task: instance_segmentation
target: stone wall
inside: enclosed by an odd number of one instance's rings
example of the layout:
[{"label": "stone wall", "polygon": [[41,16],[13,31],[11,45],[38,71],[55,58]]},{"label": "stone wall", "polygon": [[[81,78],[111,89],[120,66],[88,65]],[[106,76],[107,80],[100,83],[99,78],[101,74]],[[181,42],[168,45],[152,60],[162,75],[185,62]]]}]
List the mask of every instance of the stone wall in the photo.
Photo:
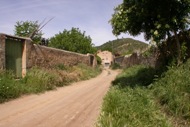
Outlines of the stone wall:
[{"label": "stone wall", "polygon": [[140,61],[138,56],[137,53],[133,53],[131,56],[124,57],[124,58],[121,64],[122,67],[129,67],[133,65],[140,64]]},{"label": "stone wall", "polygon": [[4,69],[5,67],[5,36],[4,35],[0,35],[0,69]]},{"label": "stone wall", "polygon": [[90,55],[85,55],[73,52],[71,52],[63,50],[53,48],[44,46],[36,45],[32,45],[31,43],[29,47],[27,50],[28,55],[27,62],[27,68],[30,68],[34,66],[45,67],[50,68],[60,64],[63,64],[69,66],[77,65],[78,63],[82,63],[91,66],[96,66],[93,64],[96,64],[95,59],[91,58],[95,56],[88,54]]},{"label": "stone wall", "polygon": [[5,55],[5,47],[6,39],[8,38],[12,38],[16,40],[22,40],[23,44],[22,63],[22,75],[23,77],[26,75],[27,69],[31,68],[34,66],[50,68],[54,67],[58,65],[63,64],[69,66],[78,65],[76,64],[82,63],[91,66],[95,67],[97,64],[96,58],[95,56],[91,54],[87,54],[87,55],[67,51],[53,48],[44,46],[38,45],[33,44],[31,39],[27,38],[23,38],[9,35],[5,34],[0,34],[0,69],[6,69],[5,64],[6,64]]},{"label": "stone wall", "polygon": [[118,56],[120,57],[115,57],[114,59],[114,63],[120,64],[120,66],[123,61],[125,57],[126,56]]},{"label": "stone wall", "polygon": [[114,60],[116,64],[117,63],[121,65],[121,66],[125,68],[125,67],[129,67],[135,65],[143,64],[144,65],[150,66],[154,68],[157,68],[158,60],[157,54],[156,52],[154,53],[149,56],[144,56],[141,54],[133,53],[132,55],[123,57],[118,57]]}]

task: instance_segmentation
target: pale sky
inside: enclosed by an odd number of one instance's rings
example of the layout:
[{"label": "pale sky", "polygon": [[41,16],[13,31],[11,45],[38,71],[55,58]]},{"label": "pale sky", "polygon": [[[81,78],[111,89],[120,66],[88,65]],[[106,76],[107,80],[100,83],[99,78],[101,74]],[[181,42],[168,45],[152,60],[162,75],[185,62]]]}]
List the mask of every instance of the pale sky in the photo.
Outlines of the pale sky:
[{"label": "pale sky", "polygon": [[[97,46],[111,40],[115,40],[116,38],[112,33],[112,27],[108,22],[111,18],[114,11],[114,7],[122,3],[123,0],[0,0],[0,33],[4,33],[14,35],[14,26],[17,21],[27,21],[25,20],[34,21],[39,21],[39,23],[46,19],[46,21],[54,16],[54,19],[45,26],[42,30],[44,34],[43,37],[48,38],[52,37],[65,29],[69,30],[73,27],[78,28],[82,31],[86,31],[86,35],[92,37],[92,43]],[[117,38],[132,38],[138,40],[145,41],[143,35],[138,36],[136,37],[130,36],[127,34],[122,34]]]}]

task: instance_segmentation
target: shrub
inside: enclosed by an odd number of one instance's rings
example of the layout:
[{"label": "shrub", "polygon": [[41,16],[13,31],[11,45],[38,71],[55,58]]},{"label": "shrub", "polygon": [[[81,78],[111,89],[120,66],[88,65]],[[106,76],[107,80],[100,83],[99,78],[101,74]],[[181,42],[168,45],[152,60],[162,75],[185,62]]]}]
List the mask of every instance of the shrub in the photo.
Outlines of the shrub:
[{"label": "shrub", "polygon": [[156,52],[157,49],[158,51],[157,47],[153,46],[152,46],[149,48],[144,52],[142,54],[143,57],[149,57]]},{"label": "shrub", "polygon": [[116,69],[121,69],[121,68],[120,64],[116,63],[114,63],[111,65],[111,69],[115,70]]},{"label": "shrub", "polygon": [[43,91],[55,89],[55,87],[59,82],[57,80],[58,76],[54,75],[56,74],[51,73],[46,70],[37,68],[34,68],[30,70],[27,74],[25,78],[21,80],[24,85],[23,89],[23,93],[36,93],[43,92]]},{"label": "shrub", "polygon": [[129,68],[124,69],[123,73],[119,76],[113,81],[113,85],[118,85],[122,87],[131,86],[129,87],[142,86],[147,86],[151,83],[153,82],[154,78],[154,77],[156,74],[156,70],[150,67],[147,67],[143,65],[136,65],[134,66],[133,66]]},{"label": "shrub", "polygon": [[78,65],[74,67],[77,73],[78,72],[82,72],[82,74],[80,76],[80,80],[86,80],[94,77],[98,75],[101,71],[101,70],[98,66],[95,68],[93,68],[89,66],[83,65],[85,64],[78,64]]},{"label": "shrub", "polygon": [[96,55],[97,63],[99,65],[101,65],[102,61],[100,57]]},{"label": "shrub", "polygon": [[13,73],[9,72],[1,71],[0,74],[0,103],[1,103],[10,99],[16,98],[20,96],[20,90],[18,86],[16,85],[18,84],[13,77],[14,77]]},{"label": "shrub", "polygon": [[55,69],[62,70],[67,70],[68,66],[67,68],[64,64],[57,64],[56,66],[55,64]]}]

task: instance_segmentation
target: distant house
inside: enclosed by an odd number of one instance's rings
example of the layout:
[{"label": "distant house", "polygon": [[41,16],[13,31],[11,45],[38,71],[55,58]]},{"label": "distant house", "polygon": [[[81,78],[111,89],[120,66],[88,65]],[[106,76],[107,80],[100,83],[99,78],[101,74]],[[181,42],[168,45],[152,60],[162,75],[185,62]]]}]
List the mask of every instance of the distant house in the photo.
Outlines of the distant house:
[{"label": "distant house", "polygon": [[97,53],[97,57],[98,55],[100,57],[102,61],[102,65],[105,67],[109,67],[113,62],[113,56],[111,52],[107,51],[103,51],[99,50]]}]

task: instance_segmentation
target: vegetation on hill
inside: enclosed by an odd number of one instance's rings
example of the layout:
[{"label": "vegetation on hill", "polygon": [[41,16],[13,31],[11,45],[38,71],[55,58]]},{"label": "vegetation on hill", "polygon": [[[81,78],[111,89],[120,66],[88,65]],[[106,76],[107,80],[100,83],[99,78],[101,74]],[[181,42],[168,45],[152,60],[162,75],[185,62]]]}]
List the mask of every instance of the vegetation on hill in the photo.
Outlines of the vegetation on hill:
[{"label": "vegetation on hill", "polygon": [[162,127],[181,126],[190,126],[190,100],[189,102],[190,94],[190,72],[189,74],[190,66],[190,58],[186,63],[178,67],[170,67],[167,72],[163,74],[158,78],[156,70],[142,65],[137,65],[126,69],[119,75],[115,81],[113,81],[113,85],[108,93],[104,99],[102,110],[97,126],[101,127],[110,126],[117,127],[121,127],[128,126],[126,127],[144,126],[157,127],[164,126]]},{"label": "vegetation on hill", "polygon": [[116,55],[123,55],[132,54],[134,52],[140,52],[144,50],[148,47],[148,44],[147,44],[143,42],[139,41],[129,38],[122,38],[124,39],[119,39],[107,42],[106,43],[102,45],[97,47],[98,50],[103,50],[101,51],[107,50],[111,52],[114,51],[112,52]]},{"label": "vegetation on hill", "polygon": [[81,80],[85,80],[96,76],[97,75],[101,72],[100,68],[93,68],[82,64],[76,65],[78,66],[69,67],[62,64],[58,64],[60,65],[55,66],[55,68],[49,69],[44,69],[35,67],[31,69],[30,69],[25,78],[21,79],[18,80],[14,79],[14,75],[10,72],[4,71],[0,71],[0,103],[16,98],[24,94],[40,93],[45,91],[50,90],[56,89],[56,87],[67,85],[73,82]]}]

